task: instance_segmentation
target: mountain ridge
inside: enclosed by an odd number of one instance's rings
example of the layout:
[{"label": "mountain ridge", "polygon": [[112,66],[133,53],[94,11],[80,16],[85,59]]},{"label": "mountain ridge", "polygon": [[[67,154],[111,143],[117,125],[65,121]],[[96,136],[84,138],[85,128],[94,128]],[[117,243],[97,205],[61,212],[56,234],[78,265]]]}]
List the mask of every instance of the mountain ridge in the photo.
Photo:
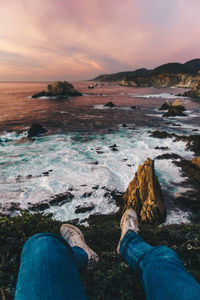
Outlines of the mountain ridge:
[{"label": "mountain ridge", "polygon": [[195,75],[200,74],[200,58],[195,58],[197,59],[192,59],[184,63],[185,64],[175,62],[169,63],[164,64],[157,67],[152,70],[151,69],[143,68],[138,69],[131,71],[126,71],[108,74],[102,74],[94,78],[93,80],[98,81],[120,81],[126,78],[126,77],[130,78],[139,77],[147,77],[155,75],[168,74],[182,74]]}]

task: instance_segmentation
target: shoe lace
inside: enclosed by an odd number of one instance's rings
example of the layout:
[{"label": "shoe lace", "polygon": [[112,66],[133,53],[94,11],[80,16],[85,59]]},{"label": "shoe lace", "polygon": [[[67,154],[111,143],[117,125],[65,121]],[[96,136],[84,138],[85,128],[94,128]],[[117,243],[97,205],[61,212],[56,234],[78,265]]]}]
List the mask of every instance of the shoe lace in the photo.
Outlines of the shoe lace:
[{"label": "shoe lace", "polygon": [[73,242],[73,245],[77,245],[76,239],[74,237],[74,232],[72,231],[67,230],[64,236],[65,239],[68,243]]},{"label": "shoe lace", "polygon": [[137,227],[135,223],[135,218],[134,220],[133,216],[129,216],[129,214],[126,219],[128,227],[129,228],[134,228],[135,229]]}]

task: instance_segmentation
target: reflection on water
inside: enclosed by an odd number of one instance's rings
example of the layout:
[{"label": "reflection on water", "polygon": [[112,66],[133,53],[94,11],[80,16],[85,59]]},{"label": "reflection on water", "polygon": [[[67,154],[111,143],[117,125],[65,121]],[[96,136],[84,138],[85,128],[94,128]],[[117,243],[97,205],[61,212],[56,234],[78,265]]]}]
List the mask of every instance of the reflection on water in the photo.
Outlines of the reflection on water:
[{"label": "reflection on water", "polygon": [[[76,97],[64,100],[46,99],[32,99],[28,98],[33,94],[46,88],[47,83],[0,83],[0,108],[1,114],[0,118],[1,124],[1,131],[6,130],[22,130],[34,122],[39,122],[48,127],[52,132],[59,130],[65,131],[78,130],[84,131],[103,130],[114,127],[121,123],[126,123],[130,124],[134,123],[141,126],[156,126],[160,125],[160,120],[146,117],[145,113],[151,113],[152,108],[157,108],[163,103],[163,99],[143,98],[134,97],[134,94],[148,95],[149,94],[173,93],[178,94],[182,89],[168,88],[161,89],[147,88],[143,88],[121,87],[116,85],[100,84],[94,89],[88,90],[88,82],[75,83],[75,87],[85,95],[81,97]],[[95,109],[95,105],[104,104],[111,101],[118,106],[130,107],[131,106],[137,106],[137,109],[129,110],[111,110],[113,109],[101,110]],[[191,109],[198,107],[198,103],[192,102],[184,98],[185,105]]]}]

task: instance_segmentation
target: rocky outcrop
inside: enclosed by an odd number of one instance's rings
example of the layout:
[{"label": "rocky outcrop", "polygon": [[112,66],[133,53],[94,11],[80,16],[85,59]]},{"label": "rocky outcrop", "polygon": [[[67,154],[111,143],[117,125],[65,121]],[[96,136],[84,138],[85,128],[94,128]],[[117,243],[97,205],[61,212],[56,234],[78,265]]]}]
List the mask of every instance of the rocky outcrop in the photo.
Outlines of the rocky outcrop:
[{"label": "rocky outcrop", "polygon": [[43,134],[47,132],[47,130],[41,125],[37,123],[34,124],[33,123],[28,131],[28,137],[34,137],[40,134]]},{"label": "rocky outcrop", "polygon": [[193,158],[191,162],[195,165],[200,168],[200,156]]},{"label": "rocky outcrop", "polygon": [[163,105],[158,109],[161,110],[168,110],[172,107],[172,103],[168,100],[166,100]]},{"label": "rocky outcrop", "polygon": [[48,85],[47,91],[43,91],[35,94],[31,97],[34,98],[38,98],[43,96],[52,97],[56,97],[61,98],[69,96],[81,96],[82,94],[77,91],[73,86],[72,84],[66,81],[62,82],[61,81],[57,81],[52,84]]},{"label": "rocky outcrop", "polygon": [[136,77],[138,76],[130,77],[132,76],[127,76],[121,81],[120,82],[121,85],[137,87],[167,87],[174,86],[179,87],[190,88],[195,84],[199,82],[200,82],[200,76],[198,75],[178,74],[150,74],[150,75],[142,77]]},{"label": "rocky outcrop", "polygon": [[195,98],[200,99],[200,81],[196,82],[196,83],[192,85],[192,89],[190,91],[186,91],[183,95],[187,97]]},{"label": "rocky outcrop", "polygon": [[154,170],[154,162],[149,157],[143,164],[138,167],[138,171],[135,174],[134,179],[130,182],[127,190],[123,196],[124,210],[131,207],[136,210],[137,214],[139,218],[140,222],[151,223],[161,223],[165,220],[166,216],[166,209],[164,204],[160,185],[157,177]]},{"label": "rocky outcrop", "polygon": [[185,116],[187,115],[182,112],[186,110],[182,103],[183,102],[179,99],[178,99],[173,103],[171,103],[171,102],[167,100],[159,109],[160,110],[167,110],[167,112],[162,116],[164,117],[168,117],[173,116],[171,117],[180,116]]},{"label": "rocky outcrop", "polygon": [[152,70],[149,70],[145,68],[140,69],[133,71],[121,72],[113,74],[109,74],[101,75],[94,79],[94,80],[111,82],[115,82],[121,85],[137,87],[152,87],[150,86],[159,87],[164,87],[175,86],[179,87],[192,88],[196,84],[200,82],[200,59],[194,59],[183,64],[177,63],[170,63],[162,65]]}]

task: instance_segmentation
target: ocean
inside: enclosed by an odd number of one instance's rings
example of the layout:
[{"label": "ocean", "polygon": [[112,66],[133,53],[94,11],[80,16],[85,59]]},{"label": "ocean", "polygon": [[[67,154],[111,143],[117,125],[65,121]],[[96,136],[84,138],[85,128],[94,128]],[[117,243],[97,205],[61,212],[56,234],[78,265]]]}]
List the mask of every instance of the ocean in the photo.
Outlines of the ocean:
[{"label": "ocean", "polygon": [[[0,83],[0,207],[0,213],[13,215],[20,214],[22,210],[28,210],[33,213],[39,211],[52,214],[53,218],[65,221],[79,218],[80,223],[87,224],[87,218],[93,214],[108,214],[115,213],[118,209],[113,194],[119,195],[125,191],[129,183],[133,178],[139,164],[143,163],[147,157],[155,160],[155,170],[161,185],[168,214],[166,224],[185,222],[190,220],[191,212],[177,207],[174,200],[185,192],[190,191],[192,187],[183,185],[184,179],[180,168],[174,165],[171,159],[155,159],[156,157],[165,153],[175,153],[187,159],[194,157],[194,153],[186,149],[186,143],[182,141],[175,142],[173,138],[159,139],[150,136],[150,132],[157,130],[164,130],[171,133],[189,135],[200,130],[200,107],[199,102],[186,98],[181,98],[187,110],[187,117],[162,118],[163,112],[158,110],[166,99],[173,101],[179,98],[175,95],[184,91],[179,88],[143,88],[125,87],[107,83],[100,83],[93,89],[87,89],[91,82],[86,81],[73,83],[76,89],[84,94],[82,96],[59,100],[46,98],[32,99],[31,95],[46,88],[48,82]],[[48,130],[48,134],[31,139],[27,139],[27,131],[33,123],[40,123]],[[111,109],[103,106],[110,101],[117,106]],[[62,200],[67,193],[71,196],[65,201],[51,201],[58,198]],[[154,149],[157,147],[165,147],[166,149]]]}]

